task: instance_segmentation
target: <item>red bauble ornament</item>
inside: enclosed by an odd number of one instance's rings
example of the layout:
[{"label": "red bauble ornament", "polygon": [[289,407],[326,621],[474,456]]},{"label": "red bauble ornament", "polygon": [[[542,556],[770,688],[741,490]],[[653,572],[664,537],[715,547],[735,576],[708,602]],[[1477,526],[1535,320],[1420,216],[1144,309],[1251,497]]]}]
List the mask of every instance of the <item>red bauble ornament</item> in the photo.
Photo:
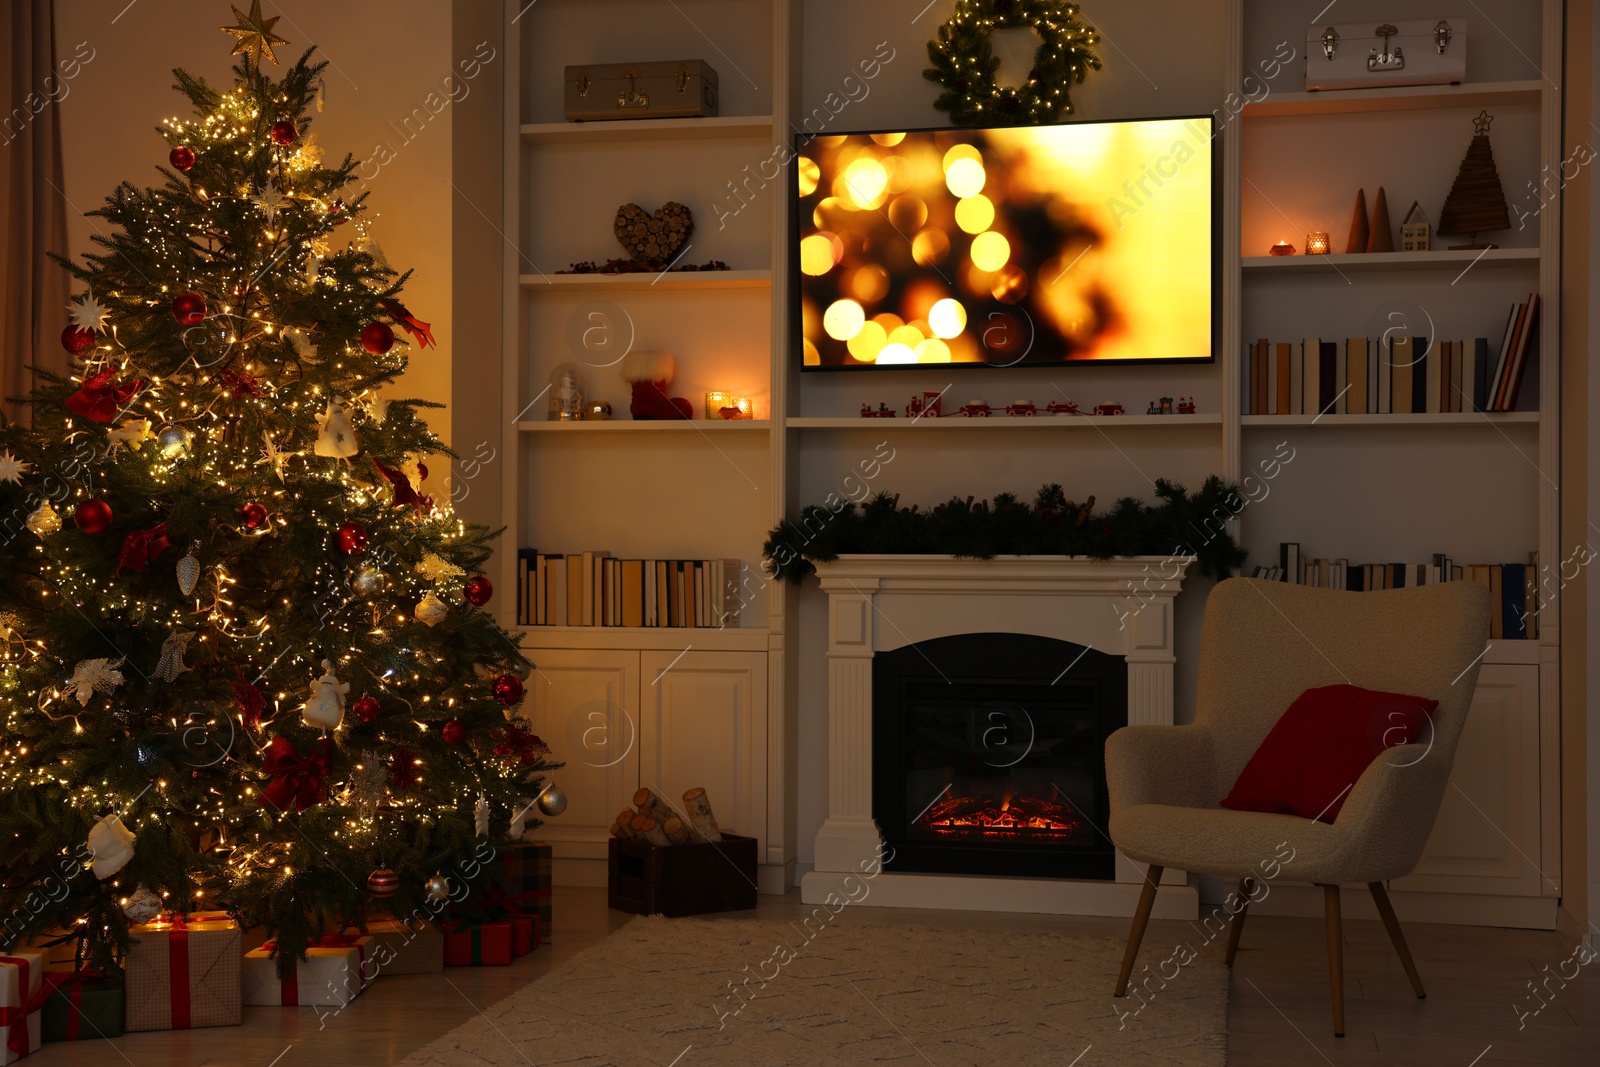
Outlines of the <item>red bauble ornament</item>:
[{"label": "red bauble ornament", "polygon": [[382,355],[387,353],[392,347],[395,341],[395,336],[391,327],[381,322],[373,322],[363,327],[360,336],[361,345],[365,350],[374,355]]},{"label": "red bauble ornament", "polygon": [[97,535],[106,531],[112,524],[113,516],[111,506],[103,500],[96,498],[82,502],[75,507],[73,517],[76,526],[86,534]]},{"label": "red bauble ornament", "polygon": [[352,711],[359,720],[364,723],[372,723],[378,716],[381,709],[377,699],[369,694],[364,694],[353,702]]},{"label": "red bauble ornament", "polygon": [[485,575],[475,575],[466,582],[463,591],[468,602],[475,606],[483,606],[492,598],[493,588],[491,581]]},{"label": "red bauble ornament", "polygon": [[427,466],[423,463],[419,461],[416,465],[419,478],[419,482],[428,479],[429,473]]},{"label": "red bauble ornament", "polygon": [[397,891],[399,883],[398,875],[391,869],[380,867],[371,872],[366,880],[369,893],[377,899],[386,899],[395,895]]},{"label": "red bauble ornament", "polygon": [[368,532],[363,524],[350,519],[339,526],[336,536],[338,546],[341,552],[346,555],[355,555],[360,553],[366,548],[368,541]]},{"label": "red bauble ornament", "polygon": [[286,146],[294,143],[298,136],[298,132],[294,121],[290,119],[284,119],[273,123],[271,127],[271,137],[273,142],[281,146]]},{"label": "red bauble ornament", "polygon": [[61,334],[61,342],[65,350],[74,356],[81,355],[94,347],[95,337],[93,330],[68,324]]},{"label": "red bauble ornament", "polygon": [[201,294],[191,291],[180,294],[173,300],[171,310],[176,321],[185,326],[196,326],[205,319],[207,312],[205,300]]},{"label": "red bauble ornament", "polygon": [[169,161],[173,167],[183,172],[187,172],[193,168],[197,160],[196,155],[192,149],[187,146],[180,145],[172,149],[169,155]]},{"label": "red bauble ornament", "polygon": [[448,744],[459,745],[465,741],[467,734],[467,729],[464,723],[456,718],[445,723],[441,730],[442,739]]},{"label": "red bauble ornament", "polygon": [[503,706],[512,706],[522,699],[524,688],[520,679],[515,674],[504,674],[496,679],[493,684],[493,693],[496,700]]},{"label": "red bauble ornament", "polygon": [[245,505],[241,510],[241,515],[245,526],[249,529],[253,530],[261,528],[267,522],[268,516],[267,508],[258,503],[252,502]]}]

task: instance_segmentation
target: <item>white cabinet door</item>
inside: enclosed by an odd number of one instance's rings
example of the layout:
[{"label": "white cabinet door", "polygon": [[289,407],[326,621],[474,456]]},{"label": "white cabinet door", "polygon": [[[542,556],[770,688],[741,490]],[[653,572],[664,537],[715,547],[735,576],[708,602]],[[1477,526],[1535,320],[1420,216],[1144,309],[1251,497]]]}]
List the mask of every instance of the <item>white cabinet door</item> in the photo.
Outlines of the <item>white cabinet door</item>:
[{"label": "white cabinet door", "polygon": [[620,810],[630,804],[639,774],[639,655],[638,651],[545,649],[532,649],[527,652],[537,667],[528,681],[528,697],[521,710],[531,721],[533,730],[552,748],[552,756],[566,765],[549,776],[569,794],[569,806],[561,816],[548,819],[536,834],[552,843],[555,858],[606,859],[610,825]]},{"label": "white cabinet door", "polygon": [[1538,896],[1541,892],[1540,853],[1540,733],[1537,665],[1485,664],[1481,672],[1435,827],[1414,874],[1392,884],[1396,890]]},{"label": "white cabinet door", "polygon": [[703,786],[722,830],[765,840],[766,804],[766,655],[748,652],[690,652],[645,651],[641,655],[641,715],[639,783],[656,789],[669,803],[679,807],[685,790]]}]

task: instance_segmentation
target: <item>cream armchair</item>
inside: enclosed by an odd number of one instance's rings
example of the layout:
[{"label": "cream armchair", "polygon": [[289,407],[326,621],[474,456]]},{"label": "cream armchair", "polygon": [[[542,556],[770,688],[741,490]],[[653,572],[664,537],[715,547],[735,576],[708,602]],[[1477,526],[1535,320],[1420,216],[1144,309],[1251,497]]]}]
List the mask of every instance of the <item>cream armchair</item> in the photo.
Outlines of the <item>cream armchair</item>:
[{"label": "cream armchair", "polygon": [[[1334,1031],[1344,1033],[1339,886],[1366,882],[1418,998],[1426,995],[1382,883],[1413,871],[1437,816],[1472,695],[1489,627],[1490,595],[1480,584],[1461,581],[1383,592],[1348,593],[1252,579],[1230,579],[1215,586],[1205,607],[1195,723],[1183,726],[1132,726],[1113,733],[1106,746],[1111,838],[1119,851],[1149,866],[1114,995],[1124,997],[1164,867],[1241,881],[1225,957],[1231,967],[1251,894],[1264,877],[1315,883],[1324,887]],[[1226,810],[1218,805],[1281,714],[1305,689],[1340,683],[1437,699],[1431,727],[1413,744],[1384,751],[1353,784],[1334,824],[1285,815]]]}]

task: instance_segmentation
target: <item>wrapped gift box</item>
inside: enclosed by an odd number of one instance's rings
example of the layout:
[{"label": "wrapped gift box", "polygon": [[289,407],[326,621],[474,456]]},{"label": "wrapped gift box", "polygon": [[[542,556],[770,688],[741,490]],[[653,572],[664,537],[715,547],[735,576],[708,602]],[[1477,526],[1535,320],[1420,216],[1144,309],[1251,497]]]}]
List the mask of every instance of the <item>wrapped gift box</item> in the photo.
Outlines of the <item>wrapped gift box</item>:
[{"label": "wrapped gift box", "polygon": [[510,965],[512,958],[512,923],[508,921],[480,923],[456,922],[447,923],[444,932],[444,965],[449,966]]},{"label": "wrapped gift box", "polygon": [[514,958],[530,954],[537,948],[539,941],[539,926],[537,916],[513,916],[510,920],[512,924],[512,950]]},{"label": "wrapped gift box", "polygon": [[335,934],[326,936],[308,946],[305,959],[295,961],[294,971],[280,981],[277,968],[278,962],[272,954],[277,942],[270,941],[245,954],[243,960],[244,1003],[254,1006],[346,1005],[364,990],[367,978],[365,963],[372,943],[371,937]]},{"label": "wrapped gift box", "polygon": [[242,1021],[241,972],[242,957],[240,928],[230,918],[209,916],[175,924],[164,920],[131,927],[132,942],[125,963],[125,1031],[140,1031],[235,1025]]},{"label": "wrapped gift box", "polygon": [[502,852],[502,879],[505,890],[518,905],[518,913],[538,915],[540,936],[549,937],[552,931],[551,896],[553,865],[551,844],[544,842],[529,842],[507,845]]},{"label": "wrapped gift box", "polygon": [[364,933],[373,943],[367,948],[366,975],[369,981],[377,976],[441,972],[444,965],[444,936],[434,924],[419,920],[384,919],[367,922]]},{"label": "wrapped gift box", "polygon": [[43,981],[44,956],[38,953],[22,951],[9,955],[0,955],[0,1064],[9,1064],[39,1049],[41,1042],[41,1010],[46,993]]},{"label": "wrapped gift box", "polygon": [[47,972],[45,979],[48,996],[42,1010],[43,1041],[53,1042],[97,1039],[121,1036],[124,1030],[125,999],[123,979],[90,972]]}]

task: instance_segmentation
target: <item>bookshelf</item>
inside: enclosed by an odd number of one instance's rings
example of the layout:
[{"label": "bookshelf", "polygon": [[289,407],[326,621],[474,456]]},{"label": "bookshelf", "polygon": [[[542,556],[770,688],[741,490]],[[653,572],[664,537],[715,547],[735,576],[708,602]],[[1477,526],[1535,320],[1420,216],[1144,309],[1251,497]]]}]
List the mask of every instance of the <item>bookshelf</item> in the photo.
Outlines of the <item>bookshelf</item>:
[{"label": "bookshelf", "polygon": [[[782,410],[774,388],[775,338],[784,335],[783,311],[772,295],[782,285],[786,199],[771,185],[747,203],[729,199],[720,176],[732,180],[786,139],[793,11],[788,0],[548,0],[534,4],[504,4],[506,62],[503,292],[506,346],[502,489],[508,546],[557,554],[603,550],[620,559],[737,559],[755,569],[766,532],[775,521],[774,436],[781,434]],[[514,628],[536,666],[523,712],[567,765],[557,778],[572,798],[568,811],[545,825],[563,884],[604,885],[609,823],[641,783],[673,801],[690,787],[705,786],[725,827],[760,839],[763,889],[781,888],[795,848],[785,828],[782,738],[783,701],[769,694],[768,675],[781,676],[782,628],[770,626],[775,593],[758,581],[749,583],[736,627],[519,626]],[[704,57],[719,74],[720,113],[715,117],[567,123],[562,112],[565,66]],[[630,274],[564,273],[573,263],[624,257],[611,232],[618,206],[634,202],[650,212],[672,199],[690,206],[695,223],[680,262],[724,261],[731,269]],[[695,405],[692,422],[633,421],[619,363],[623,351],[673,351],[678,367],[668,392]],[[544,391],[557,364],[576,362],[586,378],[585,399],[611,403],[610,421],[546,422]],[[757,419],[726,421],[701,418],[702,396],[715,388],[754,400]],[[500,556],[503,589],[515,590],[516,553]],[[509,626],[517,597],[506,595],[499,606]]]},{"label": "bookshelf", "polygon": [[[1247,474],[1278,450],[1295,450],[1268,497],[1244,510],[1238,530],[1254,564],[1276,564],[1279,542],[1299,542],[1301,554],[1359,563],[1425,562],[1438,551],[1461,563],[1524,563],[1534,551],[1545,564],[1560,560],[1556,483],[1559,455],[1560,212],[1529,193],[1560,164],[1561,91],[1540,70],[1561,57],[1562,5],[1555,0],[1535,4],[1485,3],[1467,15],[1468,81],[1460,85],[1304,92],[1299,63],[1288,64],[1262,100],[1244,105],[1226,145],[1229,191],[1224,221],[1238,236],[1225,324],[1223,430],[1231,475]],[[1553,927],[1559,889],[1541,874],[1559,867],[1558,608],[1550,596],[1541,607],[1537,639],[1491,641],[1440,819],[1416,873],[1394,883],[1398,909],[1449,921]],[[1487,339],[1497,353],[1509,308],[1536,291],[1542,301],[1536,343],[1515,411],[1424,414],[1244,415],[1243,347],[1258,338],[1297,343],[1304,337],[1379,337],[1393,327],[1435,340]],[[1450,249],[1464,238],[1433,235],[1430,252],[1271,257],[1264,252],[1277,239],[1302,247],[1307,231],[1328,231],[1335,249],[1344,249],[1357,188],[1365,188],[1369,212],[1378,187],[1384,186],[1395,231],[1414,200],[1434,224],[1482,109],[1496,117],[1489,133],[1513,228],[1487,236],[1492,249]],[[1304,50],[1306,26],[1320,5],[1234,0],[1230,66],[1235,81],[1280,40]],[[1383,19],[1434,17],[1436,11],[1419,2],[1385,6]],[[1309,913],[1317,902],[1290,892],[1266,909]],[[1361,21],[1337,10],[1323,21]]]}]

